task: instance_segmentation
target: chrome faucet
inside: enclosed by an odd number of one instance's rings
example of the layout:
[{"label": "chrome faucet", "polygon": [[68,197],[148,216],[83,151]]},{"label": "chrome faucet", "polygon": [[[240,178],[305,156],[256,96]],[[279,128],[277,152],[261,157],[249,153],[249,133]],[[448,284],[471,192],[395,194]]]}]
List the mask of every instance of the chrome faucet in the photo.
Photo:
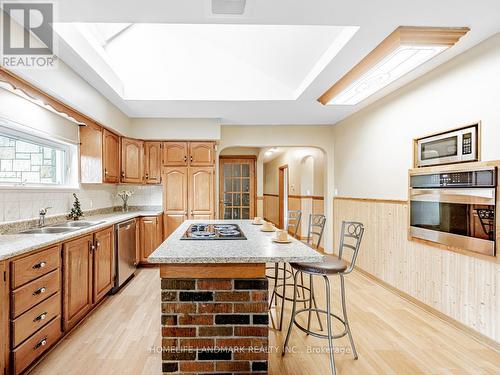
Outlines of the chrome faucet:
[{"label": "chrome faucet", "polygon": [[39,219],[38,226],[41,227],[45,226],[45,217],[47,213],[48,209],[53,208],[51,207],[48,207],[40,209],[39,214]]}]

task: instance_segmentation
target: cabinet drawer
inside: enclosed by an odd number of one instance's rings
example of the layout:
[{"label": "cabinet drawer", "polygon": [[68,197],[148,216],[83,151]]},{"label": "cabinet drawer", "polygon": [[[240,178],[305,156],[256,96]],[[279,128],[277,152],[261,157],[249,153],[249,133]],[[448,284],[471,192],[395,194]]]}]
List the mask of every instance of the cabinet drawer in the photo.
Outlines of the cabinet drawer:
[{"label": "cabinet drawer", "polygon": [[61,335],[61,318],[58,316],[50,322],[43,328],[21,345],[13,351],[13,369],[15,374],[19,374],[29,366],[35,360],[54,344],[55,344]]},{"label": "cabinet drawer", "polygon": [[46,274],[55,269],[60,267],[61,263],[60,246],[56,246],[48,249],[28,256],[14,261],[11,264],[11,270],[12,290],[35,279]]},{"label": "cabinet drawer", "polygon": [[55,317],[61,315],[61,297],[60,293],[56,293],[56,294],[26,312],[13,321],[12,322],[12,337],[13,347],[16,347],[35,332],[44,326]]},{"label": "cabinet drawer", "polygon": [[11,293],[12,297],[11,304],[12,318],[15,318],[60,290],[60,270],[56,269],[45,275],[15,290]]}]

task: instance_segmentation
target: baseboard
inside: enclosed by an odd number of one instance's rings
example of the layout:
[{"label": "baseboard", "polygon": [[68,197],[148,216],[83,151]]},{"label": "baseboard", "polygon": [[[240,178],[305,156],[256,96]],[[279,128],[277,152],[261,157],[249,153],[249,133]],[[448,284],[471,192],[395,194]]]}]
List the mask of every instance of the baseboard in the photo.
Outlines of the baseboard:
[{"label": "baseboard", "polygon": [[397,295],[436,317],[445,322],[462,331],[480,343],[487,346],[500,354],[500,343],[476,331],[462,323],[432,307],[424,303],[412,296],[396,288],[384,281],[355,265],[355,270],[364,276],[380,285],[389,291]]}]

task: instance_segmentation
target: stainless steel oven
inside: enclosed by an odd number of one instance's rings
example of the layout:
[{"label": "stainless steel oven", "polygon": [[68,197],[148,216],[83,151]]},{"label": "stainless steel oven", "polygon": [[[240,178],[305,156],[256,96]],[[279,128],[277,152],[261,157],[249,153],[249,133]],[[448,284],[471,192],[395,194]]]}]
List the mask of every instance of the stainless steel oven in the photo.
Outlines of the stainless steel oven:
[{"label": "stainless steel oven", "polygon": [[473,161],[478,160],[478,125],[473,126],[450,132],[417,140],[417,167]]},{"label": "stainless steel oven", "polygon": [[415,238],[419,238],[457,248],[494,256],[496,248],[495,244],[496,234],[495,228],[496,218],[496,168],[486,168],[480,170],[437,173],[414,174],[410,176],[410,235]]}]

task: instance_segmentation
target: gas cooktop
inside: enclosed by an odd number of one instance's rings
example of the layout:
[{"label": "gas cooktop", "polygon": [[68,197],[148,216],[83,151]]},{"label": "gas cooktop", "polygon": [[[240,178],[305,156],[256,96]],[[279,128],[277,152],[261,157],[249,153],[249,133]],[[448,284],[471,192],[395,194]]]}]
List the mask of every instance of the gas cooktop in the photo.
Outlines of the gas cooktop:
[{"label": "gas cooktop", "polygon": [[196,224],[191,224],[188,229],[181,238],[181,240],[245,240],[247,239],[237,224],[212,224],[198,223]]}]

